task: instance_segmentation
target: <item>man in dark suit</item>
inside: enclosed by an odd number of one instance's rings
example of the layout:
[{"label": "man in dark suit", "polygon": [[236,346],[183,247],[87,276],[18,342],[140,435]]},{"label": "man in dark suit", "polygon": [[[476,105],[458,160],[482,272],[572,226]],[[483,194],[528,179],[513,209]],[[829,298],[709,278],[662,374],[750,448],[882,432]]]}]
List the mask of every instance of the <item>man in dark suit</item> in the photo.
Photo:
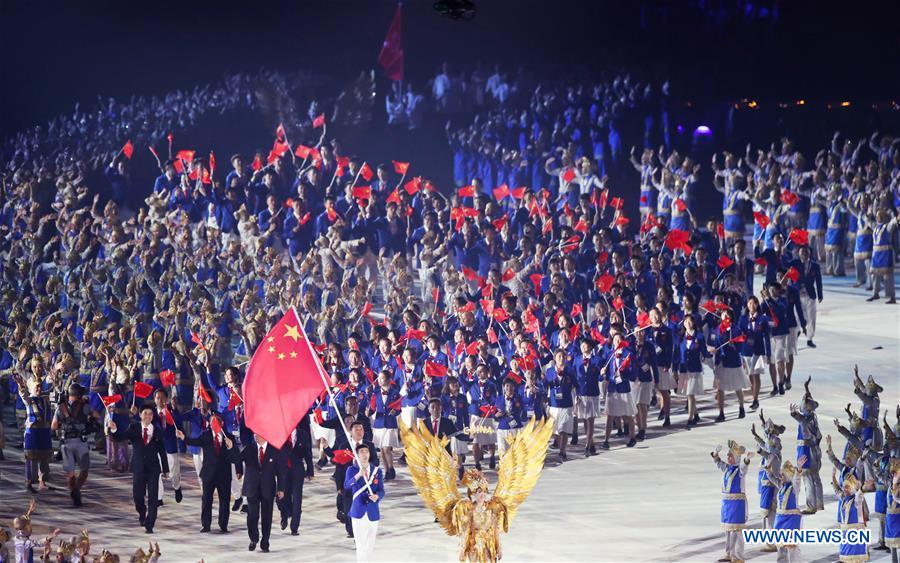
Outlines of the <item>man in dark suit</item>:
[{"label": "man in dark suit", "polygon": [[753,294],[754,265],[754,261],[750,258],[746,256],[746,241],[743,239],[739,239],[733,243],[733,259],[735,264],[729,267],[728,271],[733,272],[736,279],[745,284],[748,296]]},{"label": "man in dark suit", "polygon": [[820,265],[811,258],[811,253],[808,246],[801,246],[798,251],[799,259],[790,264],[800,273],[797,285],[800,295],[800,301],[807,324],[806,328],[807,334],[807,346],[813,348],[817,347],[813,341],[816,327],[817,303],[821,303],[823,299],[823,291]]},{"label": "man in dark suit", "polygon": [[446,447],[447,452],[451,453],[449,438],[456,432],[454,423],[448,418],[442,416],[442,404],[440,398],[435,397],[429,400],[428,408],[430,417],[426,419],[423,422],[431,434],[441,438],[448,437],[448,443]]},{"label": "man in dark suit", "polygon": [[[239,479],[243,474],[243,484],[242,495],[246,498],[248,507],[247,518],[248,533],[250,538],[249,550],[254,551],[259,542],[262,553],[269,553],[269,540],[271,531],[275,498],[282,501],[285,497],[283,488],[286,478],[286,460],[279,449],[267,443],[265,439],[258,435],[254,435],[254,443],[245,447],[241,453],[241,467],[238,471]],[[262,520],[262,529],[260,534],[260,516]]]},{"label": "man in dark suit", "polygon": [[313,478],[314,472],[311,433],[309,417],[305,416],[298,424],[287,441],[281,449],[285,471],[284,496],[278,503],[281,515],[281,530],[286,529],[290,520],[291,535],[299,535],[299,526],[302,510],[302,500],[304,481]]},{"label": "man in dark suit", "polygon": [[[368,441],[373,441],[373,435],[370,418],[360,412],[358,396],[353,395],[348,395],[344,400],[344,410],[340,413],[343,420],[347,420],[350,416],[354,422],[357,421],[363,424],[364,434],[363,440]],[[337,433],[342,433],[340,421],[337,417],[333,417],[327,420],[316,420],[318,424],[324,428],[334,429]]]},{"label": "man in dark suit", "polygon": [[337,432],[333,448],[326,448],[325,453],[331,459],[335,466],[334,478],[337,489],[336,503],[337,507],[337,519],[344,523],[347,531],[347,537],[353,537],[352,524],[351,520],[347,513],[352,503],[352,494],[343,488],[347,469],[353,462],[353,455],[360,444],[366,444],[371,452],[371,463],[378,465],[377,451],[372,442],[364,438],[364,424],[347,415],[344,423],[349,425],[350,441],[342,430]]},{"label": "man in dark suit", "polygon": [[169,467],[160,429],[153,425],[154,409],[153,404],[145,404],[140,411],[140,423],[131,425],[126,429],[118,429],[115,422],[109,420],[108,427],[109,436],[114,440],[119,441],[129,440],[132,444],[133,452],[131,465],[133,476],[133,500],[139,516],[139,521],[148,534],[153,533],[157,512],[158,487],[161,474],[168,479]]},{"label": "man in dark suit", "polygon": [[228,533],[229,510],[229,501],[231,493],[232,465],[237,468],[240,461],[239,453],[232,440],[224,431],[221,417],[217,412],[210,416],[210,429],[203,432],[196,438],[186,437],[180,429],[175,434],[188,445],[201,447],[203,460],[200,476],[202,484],[201,533],[210,532],[213,496],[217,491],[219,500],[218,523],[222,533]]}]

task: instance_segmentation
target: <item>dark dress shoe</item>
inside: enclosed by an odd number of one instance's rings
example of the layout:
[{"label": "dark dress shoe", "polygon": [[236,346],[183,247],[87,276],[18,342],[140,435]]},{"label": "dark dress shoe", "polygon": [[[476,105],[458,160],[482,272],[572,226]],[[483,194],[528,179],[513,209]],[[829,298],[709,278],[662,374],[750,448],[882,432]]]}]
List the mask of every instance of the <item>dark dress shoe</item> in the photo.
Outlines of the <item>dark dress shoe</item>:
[{"label": "dark dress shoe", "polygon": [[175,490],[175,497],[176,503],[181,503],[183,499],[183,496],[182,491],[180,488]]},{"label": "dark dress shoe", "polygon": [[267,546],[263,546],[265,547],[261,547],[261,552],[265,553],[269,553],[269,547]]},{"label": "dark dress shoe", "polygon": [[605,450],[609,450],[610,448],[608,441],[603,441],[605,442],[601,443],[600,448],[604,449]]},{"label": "dark dress shoe", "polygon": [[282,516],[281,519],[281,530],[285,530],[287,528],[288,524],[288,517],[286,516]]},{"label": "dark dress shoe", "polygon": [[200,533],[208,533],[210,532],[210,528],[208,527],[202,527],[200,531]]},{"label": "dark dress shoe", "polygon": [[145,528],[145,533],[147,534],[151,534],[153,533],[153,529],[152,527],[149,527]]},{"label": "dark dress shoe", "polygon": [[233,503],[232,507],[232,511],[238,511],[241,507],[243,503],[243,499],[242,497],[238,497]]},{"label": "dark dress shoe", "polygon": [[627,444],[626,443],[627,447],[634,447],[636,444],[636,440],[635,438],[631,438]]},{"label": "dark dress shoe", "polygon": [[248,547],[248,550],[251,551],[255,551],[256,547],[257,544],[255,542],[251,542]]},{"label": "dark dress shoe", "polygon": [[740,407],[738,418],[745,418],[746,414],[745,411],[743,407]]},{"label": "dark dress shoe", "polygon": [[724,422],[726,419],[724,413],[720,413],[716,418],[715,421],[718,422]]},{"label": "dark dress shoe", "polygon": [[243,513],[248,513],[248,507],[247,505],[243,505],[240,509],[240,512]]},{"label": "dark dress shoe", "polygon": [[291,535],[294,536],[300,536],[299,531],[295,530],[293,530],[292,532],[291,530]]},{"label": "dark dress shoe", "polygon": [[145,523],[146,519],[146,515],[142,514],[139,514],[139,523],[142,527]]},{"label": "dark dress shoe", "polygon": [[226,534],[230,533],[226,526],[225,528],[220,528],[220,533],[225,534]]},{"label": "dark dress shoe", "polygon": [[350,539],[353,539],[354,537],[353,533],[348,533],[346,537]]},{"label": "dark dress shoe", "polygon": [[157,507],[165,506],[164,505],[164,501],[161,499],[157,501]]}]

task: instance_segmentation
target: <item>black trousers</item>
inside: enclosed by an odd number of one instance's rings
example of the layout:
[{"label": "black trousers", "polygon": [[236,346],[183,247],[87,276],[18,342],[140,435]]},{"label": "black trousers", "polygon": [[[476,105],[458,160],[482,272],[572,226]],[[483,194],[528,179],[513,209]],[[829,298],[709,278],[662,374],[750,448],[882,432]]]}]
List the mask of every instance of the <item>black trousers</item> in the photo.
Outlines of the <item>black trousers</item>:
[{"label": "black trousers", "polygon": [[[135,507],[139,515],[145,519],[145,528],[152,529],[155,525],[157,514],[157,504],[160,472],[153,471],[151,472],[142,472],[133,474],[133,498]],[[145,498],[149,500],[149,505]]]},{"label": "black trousers", "polygon": [[353,497],[352,490],[344,489],[341,494],[341,498],[343,503],[343,511],[345,515],[345,528],[348,534],[353,535],[352,523],[352,519],[349,514],[351,508]]},{"label": "black trousers", "polygon": [[[274,498],[267,499],[260,496],[247,498],[248,505],[247,522],[248,533],[252,543],[260,543],[263,548],[268,548],[272,524],[274,504]],[[262,537],[260,542],[260,516],[262,520]]]},{"label": "black trousers", "polygon": [[299,528],[299,524],[301,519],[304,481],[302,474],[299,479],[289,479],[286,484],[286,489],[283,499],[277,501],[281,516],[289,518],[290,522],[290,528],[292,532],[297,532]]},{"label": "black trousers", "polygon": [[218,500],[218,524],[221,530],[227,529],[230,512],[231,480],[229,474],[228,479],[221,479],[213,480],[207,483],[203,483],[202,494],[201,523],[202,527],[207,528],[211,527],[213,497],[217,492]]}]

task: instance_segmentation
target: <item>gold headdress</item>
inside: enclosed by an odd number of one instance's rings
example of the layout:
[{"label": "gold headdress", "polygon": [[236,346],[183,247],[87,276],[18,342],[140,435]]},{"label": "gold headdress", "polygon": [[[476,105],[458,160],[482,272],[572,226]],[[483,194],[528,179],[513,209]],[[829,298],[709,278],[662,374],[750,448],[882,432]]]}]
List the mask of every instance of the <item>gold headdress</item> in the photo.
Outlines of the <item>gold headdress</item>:
[{"label": "gold headdress", "polygon": [[889,464],[889,469],[891,474],[895,474],[900,473],[900,458],[891,458]]},{"label": "gold headdress", "polygon": [[787,459],[782,466],[781,471],[784,476],[789,479],[793,477],[796,472],[797,468]]},{"label": "gold headdress", "polygon": [[860,488],[860,484],[856,477],[852,474],[847,474],[843,479],[843,485],[845,486],[849,485],[849,486],[852,491],[856,491]]},{"label": "gold headdress", "polygon": [[483,473],[476,469],[470,469],[465,472],[461,483],[466,486],[470,497],[479,489],[482,489],[485,493],[489,492],[489,485]]},{"label": "gold headdress", "polygon": [[746,451],[746,449],[733,440],[728,440],[727,445],[729,450],[735,457],[739,457],[743,455]]},{"label": "gold headdress", "polygon": [[766,431],[768,434],[777,436],[783,434],[786,430],[785,426],[776,424],[774,422],[770,417],[766,424]]},{"label": "gold headdress", "polygon": [[75,537],[72,542],[68,542],[64,540],[60,540],[57,550],[57,554],[63,556],[64,560],[68,561],[74,553],[75,549],[75,542],[74,544]]},{"label": "gold headdress", "polygon": [[866,390],[868,395],[874,395],[882,392],[883,388],[876,383],[872,375],[869,375],[866,385]]},{"label": "gold headdress", "polygon": [[852,457],[854,462],[859,459],[860,452],[853,444],[848,444],[845,453],[845,461]]}]

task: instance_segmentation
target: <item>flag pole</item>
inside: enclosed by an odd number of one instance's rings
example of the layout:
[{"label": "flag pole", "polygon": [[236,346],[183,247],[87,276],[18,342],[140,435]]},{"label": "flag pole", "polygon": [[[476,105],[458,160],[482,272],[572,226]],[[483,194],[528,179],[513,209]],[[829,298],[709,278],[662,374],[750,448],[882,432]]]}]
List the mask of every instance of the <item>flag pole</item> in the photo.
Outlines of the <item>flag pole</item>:
[{"label": "flag pole", "polygon": [[[325,371],[318,357],[318,355],[311,345],[300,317],[295,308],[292,304],[291,309],[299,326],[305,342],[310,353],[315,361],[318,373],[322,381],[329,396],[330,402],[338,413],[338,420],[349,444],[352,444],[349,432],[337,406],[334,395],[331,389],[331,386],[325,376]],[[351,447],[351,452],[356,463],[361,467],[356,451]],[[372,495],[372,490],[367,482],[366,487]]]}]

